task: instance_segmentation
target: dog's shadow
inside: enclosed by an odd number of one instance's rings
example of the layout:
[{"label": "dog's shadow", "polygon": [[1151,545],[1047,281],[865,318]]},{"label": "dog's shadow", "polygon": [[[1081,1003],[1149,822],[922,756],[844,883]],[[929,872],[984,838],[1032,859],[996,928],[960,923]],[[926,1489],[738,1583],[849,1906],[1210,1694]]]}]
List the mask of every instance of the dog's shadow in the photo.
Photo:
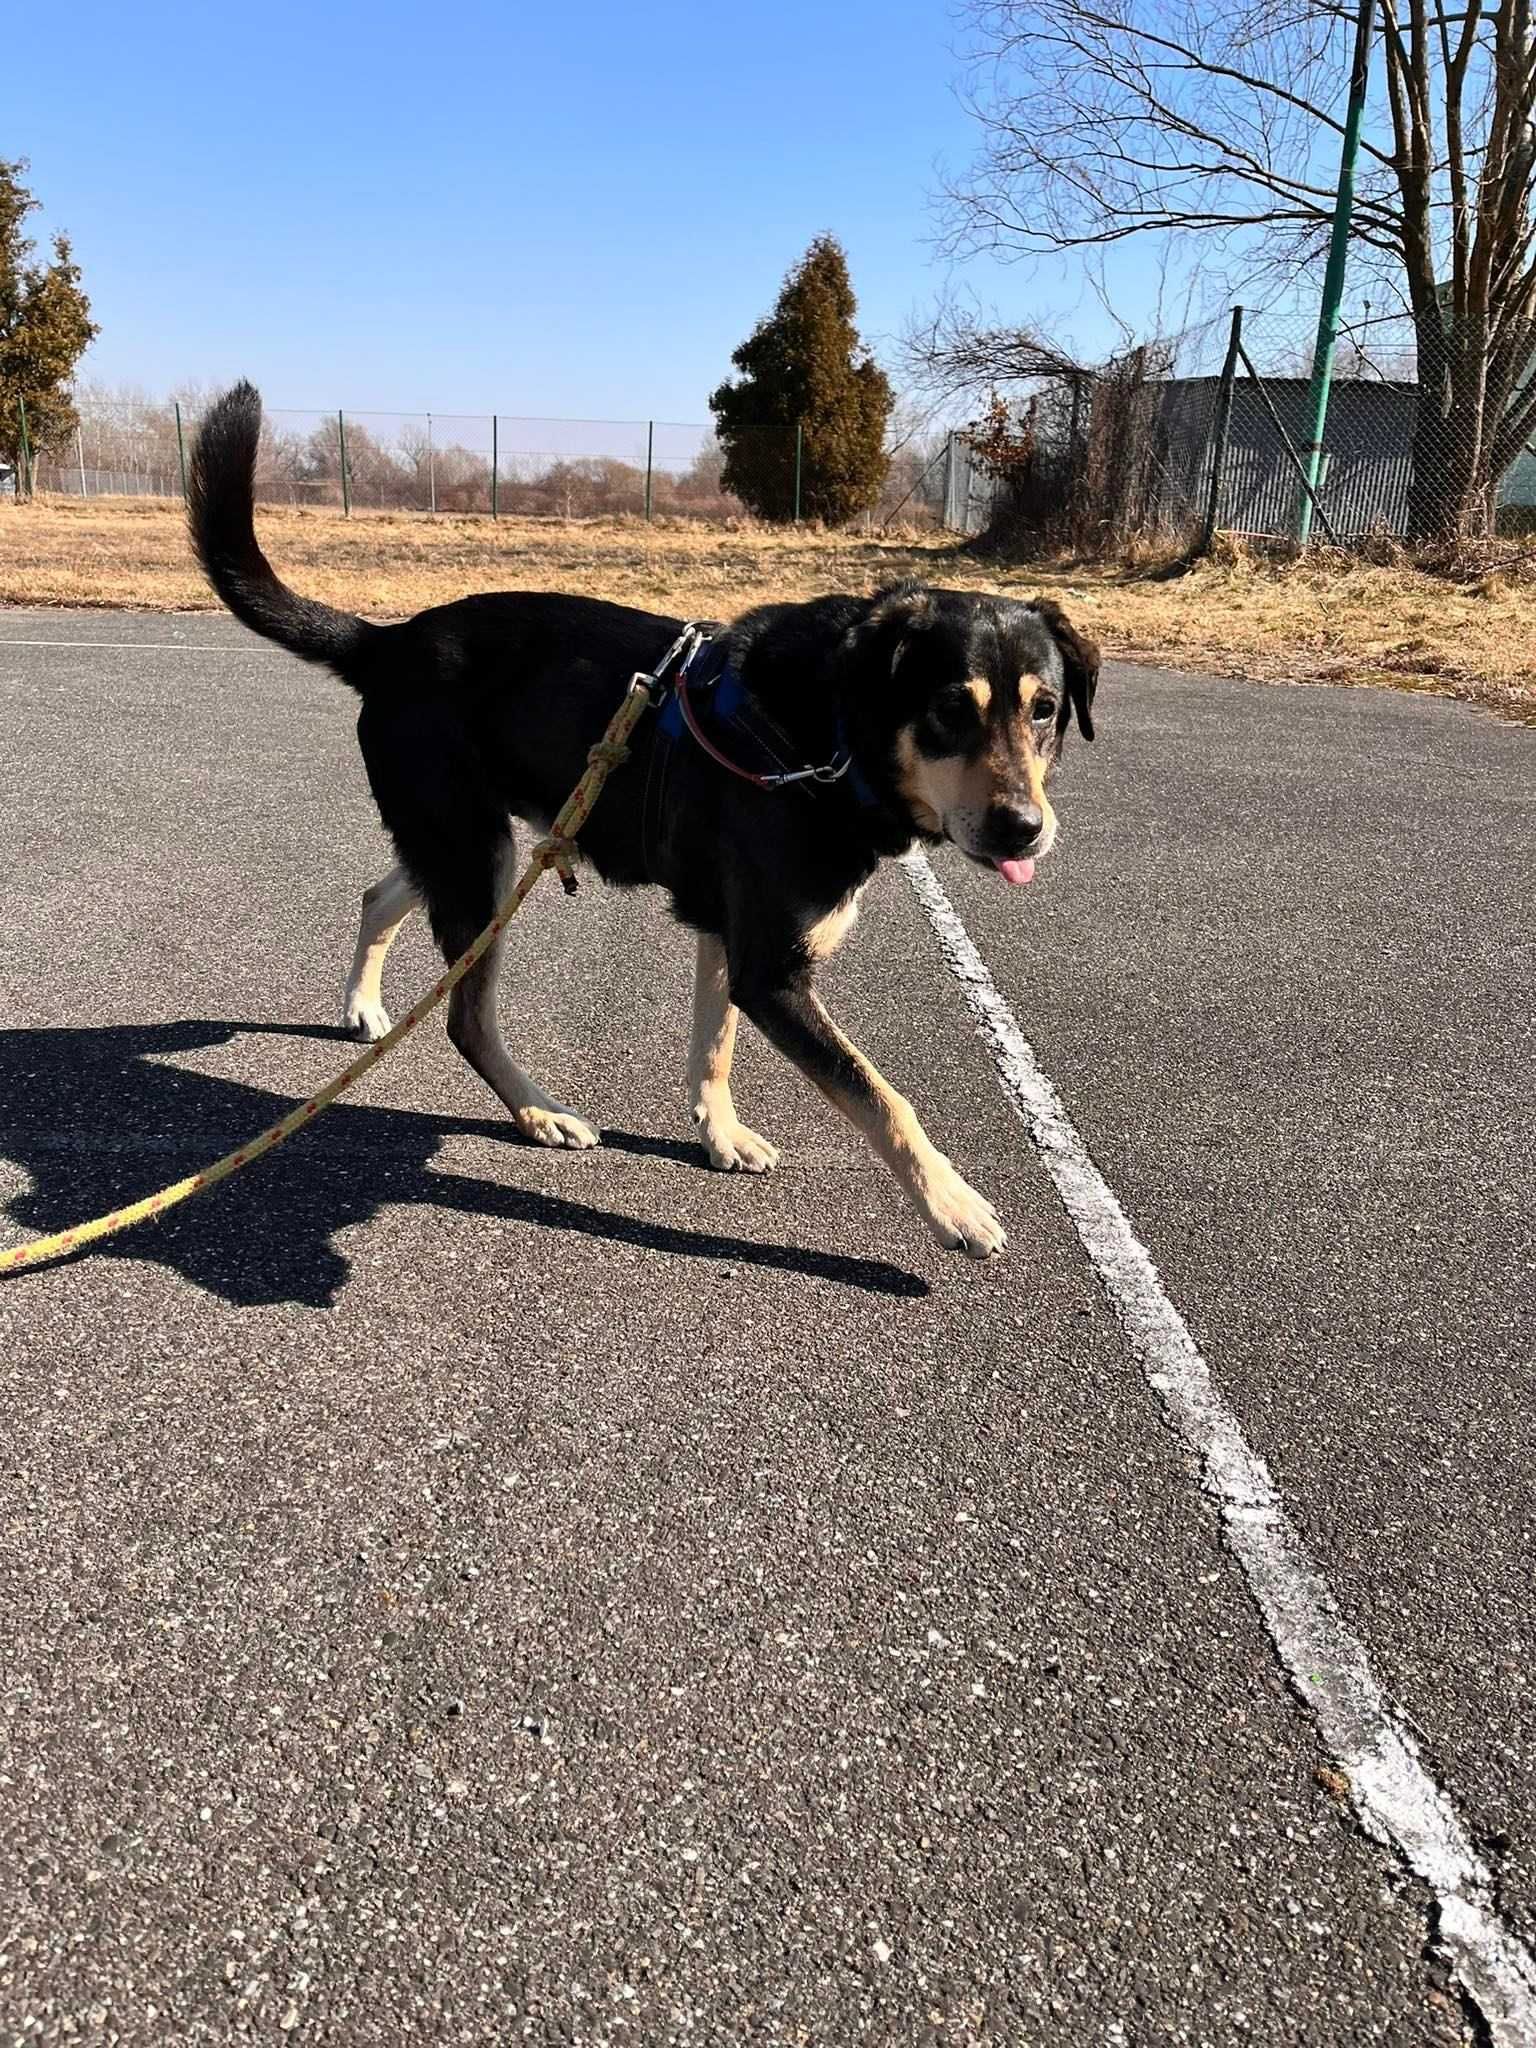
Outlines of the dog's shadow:
[{"label": "dog's shadow", "polygon": [[[817,1277],[880,1294],[918,1296],[929,1291],[923,1279],[892,1264],[649,1221],[515,1184],[522,1147],[505,1122],[448,1117],[341,1102],[294,1139],[200,1199],[89,1249],[82,1257],[125,1255],[156,1261],[231,1304],[331,1306],[350,1269],[333,1240],[339,1231],[370,1220],[387,1204],[414,1204],[631,1245],[670,1258],[719,1260]],[[9,1203],[11,1221],[41,1235],[96,1216],[197,1170],[285,1114],[294,1098],[162,1062],[169,1057],[229,1043],[246,1030],[336,1037],[310,1027],[191,1020],[154,1025],[0,1031],[0,1156],[25,1168],[33,1185]],[[446,1136],[490,1135],[507,1143],[505,1182],[432,1169],[436,1151]],[[622,1131],[604,1131],[607,1148],[704,1168],[695,1147]]]}]

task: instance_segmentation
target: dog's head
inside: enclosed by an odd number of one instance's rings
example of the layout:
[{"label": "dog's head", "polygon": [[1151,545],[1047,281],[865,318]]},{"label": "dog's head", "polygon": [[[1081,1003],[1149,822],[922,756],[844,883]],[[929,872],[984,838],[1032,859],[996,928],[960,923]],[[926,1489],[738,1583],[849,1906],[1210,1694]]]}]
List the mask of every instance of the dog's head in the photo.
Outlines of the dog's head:
[{"label": "dog's head", "polygon": [[992,596],[903,586],[879,594],[845,640],[866,733],[884,752],[885,782],[921,837],[953,840],[968,857],[1016,884],[1032,879],[1034,861],[1050,851],[1057,824],[1046,790],[1074,717],[1085,739],[1093,739],[1091,708],[1098,680],[1099,650],[1072,628],[1059,606],[1046,599],[1027,604]]}]

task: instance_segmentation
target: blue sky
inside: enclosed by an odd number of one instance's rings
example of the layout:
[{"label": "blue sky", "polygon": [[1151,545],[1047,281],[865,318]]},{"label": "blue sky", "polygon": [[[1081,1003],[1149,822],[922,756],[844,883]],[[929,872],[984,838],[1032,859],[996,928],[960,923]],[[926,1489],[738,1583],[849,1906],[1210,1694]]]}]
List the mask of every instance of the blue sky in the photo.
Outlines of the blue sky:
[{"label": "blue sky", "polygon": [[[88,0],[59,14],[33,8],[8,28],[8,73],[33,84],[12,97],[5,153],[29,156],[44,231],[69,230],[103,331],[84,368],[90,379],[158,392],[250,374],[271,405],[698,421],[734,347],[771,303],[784,272],[819,230],[834,231],[848,249],[865,335],[879,343],[940,291],[947,272],[931,247],[937,166],[966,161],[973,130],[955,96],[957,27],[943,0],[781,0],[781,4],[528,5],[471,0],[208,7],[147,0],[130,9]],[[1070,277],[974,263],[957,274],[986,306],[1024,318],[1057,306],[1084,341],[1108,330]]]}]

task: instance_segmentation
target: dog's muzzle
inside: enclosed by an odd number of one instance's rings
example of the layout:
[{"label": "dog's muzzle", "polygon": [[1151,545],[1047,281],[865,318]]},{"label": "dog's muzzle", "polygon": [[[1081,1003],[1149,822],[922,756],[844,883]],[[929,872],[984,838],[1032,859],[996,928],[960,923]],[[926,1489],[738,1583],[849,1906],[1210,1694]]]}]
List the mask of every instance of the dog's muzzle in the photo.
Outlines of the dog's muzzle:
[{"label": "dog's muzzle", "polygon": [[996,804],[988,808],[979,833],[963,833],[946,819],[946,830],[967,856],[978,865],[994,868],[1010,886],[1021,886],[1033,881],[1036,861],[1049,851],[1055,835],[1054,821],[1048,822],[1041,807],[1031,801]]}]

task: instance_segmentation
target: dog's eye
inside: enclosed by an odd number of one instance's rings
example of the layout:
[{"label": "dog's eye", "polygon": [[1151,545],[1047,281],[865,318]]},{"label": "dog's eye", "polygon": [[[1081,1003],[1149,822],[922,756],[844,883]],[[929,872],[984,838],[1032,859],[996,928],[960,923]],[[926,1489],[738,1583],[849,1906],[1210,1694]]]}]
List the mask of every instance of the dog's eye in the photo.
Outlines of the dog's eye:
[{"label": "dog's eye", "polygon": [[972,744],[978,740],[980,732],[980,716],[976,701],[969,691],[961,689],[945,692],[931,703],[923,722],[923,736],[941,748]]},{"label": "dog's eye", "polygon": [[1036,724],[1052,722],[1056,719],[1059,708],[1058,701],[1049,694],[1042,693],[1035,698],[1031,710],[1031,721]]}]

